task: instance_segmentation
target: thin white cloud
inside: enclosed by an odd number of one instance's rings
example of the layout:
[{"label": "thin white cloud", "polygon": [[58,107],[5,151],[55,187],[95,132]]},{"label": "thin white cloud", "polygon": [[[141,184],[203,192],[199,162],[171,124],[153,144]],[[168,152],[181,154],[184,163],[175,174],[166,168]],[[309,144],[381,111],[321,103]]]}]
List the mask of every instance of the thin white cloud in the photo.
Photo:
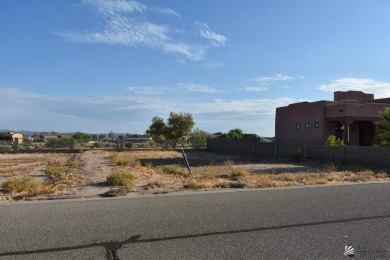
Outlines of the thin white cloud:
[{"label": "thin white cloud", "polygon": [[220,92],[216,89],[207,85],[201,84],[189,84],[179,83],[177,86],[178,88],[188,92],[208,93],[217,93]]},{"label": "thin white cloud", "polygon": [[224,35],[218,34],[212,31],[206,23],[196,23],[196,24],[199,28],[201,37],[208,39],[212,42],[213,45],[218,46],[224,46],[227,39],[226,38]]},{"label": "thin white cloud", "polygon": [[106,1],[108,0],[83,0],[84,3],[90,5],[94,6],[95,8],[103,14],[108,15],[113,15],[119,13],[126,13],[139,12],[141,13],[147,10],[147,6],[143,4],[136,1],[116,0]]},{"label": "thin white cloud", "polygon": [[217,69],[225,66],[224,65],[223,63],[214,62],[211,62],[204,64],[203,67],[211,69]]},{"label": "thin white cloud", "polygon": [[276,107],[285,106],[289,104],[299,102],[304,100],[299,100],[291,98],[276,98],[274,99],[253,99],[231,100],[215,100],[211,102],[200,103],[194,105],[195,109],[199,113],[211,113],[234,112],[241,112],[246,114],[248,113],[252,115],[274,115]]},{"label": "thin white cloud", "polygon": [[246,87],[245,90],[249,92],[263,92],[268,90],[267,87]]},{"label": "thin white cloud", "polygon": [[137,94],[140,95],[160,95],[167,94],[171,95],[179,92],[182,93],[219,93],[220,91],[213,87],[204,84],[184,83],[177,83],[176,85],[168,87],[166,86],[135,86],[127,87],[126,89],[131,93]]},{"label": "thin white cloud", "polygon": [[142,86],[141,86],[139,87],[128,87],[127,90],[132,93],[136,94],[145,95],[156,95],[164,93],[166,90],[167,92],[167,88],[163,87]]},{"label": "thin white cloud", "polygon": [[291,81],[295,79],[295,77],[292,77],[287,75],[279,74],[274,74],[276,75],[268,76],[261,76],[256,79],[256,81],[263,82],[281,81]]},{"label": "thin white cloud", "polygon": [[175,16],[176,17],[181,18],[181,15],[175,11],[169,8],[160,8],[156,7],[158,8],[152,8],[153,11],[156,11],[162,14],[167,15]]},{"label": "thin white cloud", "polygon": [[[207,48],[210,47],[200,43],[196,43],[198,39],[189,38],[187,41],[179,40],[178,33],[182,39],[182,33],[175,29],[165,24],[159,24],[149,21],[145,12],[153,11],[168,15],[180,17],[178,13],[169,8],[149,7],[136,1],[118,0],[106,1],[108,0],[84,0],[83,2],[94,9],[105,21],[105,25],[101,28],[95,29],[88,32],[56,32],[55,34],[71,41],[85,43],[97,43],[115,45],[123,45],[131,47],[143,46],[169,53],[176,54],[191,60],[201,60],[205,58]],[[205,37],[211,40],[215,46],[219,46],[224,45],[226,38],[211,31],[205,23],[200,37]]]},{"label": "thin white cloud", "polygon": [[320,90],[331,92],[340,91],[348,91],[352,90],[357,91],[362,91],[368,93],[373,93],[376,98],[385,98],[390,97],[390,82],[385,82],[377,81],[372,79],[352,78],[339,78],[328,84],[324,84],[319,87]]},{"label": "thin white cloud", "polygon": [[[212,132],[239,127],[250,132],[273,136],[273,123],[276,107],[282,106],[301,101],[291,98],[230,100],[226,99],[211,100],[204,102],[196,102],[190,96],[177,98],[173,94],[163,98],[156,96],[134,96],[130,95],[116,96],[106,96],[86,98],[76,97],[65,97],[42,95],[32,92],[11,88],[0,88],[1,93],[0,100],[0,119],[3,128],[18,130],[24,129],[39,130],[71,131],[100,132],[110,131],[143,133],[150,124],[152,117],[156,115],[166,117],[172,112],[185,111],[193,114],[198,127]],[[260,122],[267,121],[267,130]]]}]

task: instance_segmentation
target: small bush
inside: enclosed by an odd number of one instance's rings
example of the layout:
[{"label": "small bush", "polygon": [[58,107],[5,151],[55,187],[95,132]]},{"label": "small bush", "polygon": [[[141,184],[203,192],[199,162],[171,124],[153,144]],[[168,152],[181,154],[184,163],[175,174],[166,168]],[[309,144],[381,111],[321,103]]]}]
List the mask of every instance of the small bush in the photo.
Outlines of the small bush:
[{"label": "small bush", "polygon": [[261,174],[253,176],[253,178],[255,182],[257,187],[259,188],[272,187],[272,181],[269,175],[265,174]]},{"label": "small bush", "polygon": [[326,140],[325,143],[325,145],[332,146],[339,146],[344,145],[344,140],[336,138],[337,137],[333,135],[329,135]]},{"label": "small bush", "polygon": [[133,147],[133,143],[127,142],[129,143],[125,143],[125,147],[129,149],[132,149]]},{"label": "small bush", "polygon": [[0,145],[0,151],[3,152],[12,152],[13,150],[12,146],[10,145]]},{"label": "small bush", "polygon": [[151,168],[153,168],[153,163],[151,162],[144,162],[146,163],[142,163],[142,167],[143,166],[150,169]]},{"label": "small bush", "polygon": [[94,142],[92,146],[94,148],[102,148],[103,147],[103,143],[99,141],[98,142]]},{"label": "small bush", "polygon": [[22,177],[24,178],[20,178],[6,181],[7,182],[2,183],[2,187],[4,192],[13,194],[14,193],[28,193],[39,186],[39,183],[34,180],[34,179],[27,177]]},{"label": "small bush", "polygon": [[140,148],[156,148],[158,147],[158,143],[154,142],[156,141],[151,140],[141,143],[139,143],[138,146]]},{"label": "small bush", "polygon": [[295,182],[296,180],[296,175],[295,175],[291,173],[283,173],[276,176],[277,181],[278,180],[288,182]]},{"label": "small bush", "polygon": [[234,177],[244,177],[250,175],[250,174],[246,168],[242,167],[236,167],[238,168],[233,168],[232,171],[231,176]]},{"label": "small bush", "polygon": [[118,154],[112,154],[114,155],[109,155],[108,158],[110,161],[119,166],[128,166],[131,162],[127,159],[122,156],[124,155]]},{"label": "small bush", "polygon": [[45,174],[50,175],[48,176],[52,175],[56,175],[60,173],[64,173],[68,168],[64,166],[52,165],[51,166],[47,166],[45,170],[44,169]]},{"label": "small bush", "polygon": [[163,172],[169,174],[178,174],[179,172],[179,168],[180,170],[179,166],[175,165],[167,165],[169,166],[165,166],[163,169]]},{"label": "small bush", "polygon": [[160,188],[166,185],[166,183],[160,180],[159,181],[149,182],[145,187],[146,190],[157,189],[155,188]]},{"label": "small bush", "polygon": [[228,167],[232,167],[234,165],[234,161],[230,160],[226,160],[224,163],[224,165]]},{"label": "small bush", "polygon": [[107,177],[106,181],[112,186],[129,186],[133,185],[137,177],[131,174],[123,173],[114,173]]},{"label": "small bush", "polygon": [[73,158],[69,159],[66,163],[66,166],[70,168],[74,168],[80,165],[81,163],[81,161]]},{"label": "small bush", "polygon": [[133,167],[134,168],[138,168],[142,167],[142,165],[140,161],[138,160],[133,161],[129,162],[129,166]]},{"label": "small bush", "polygon": [[67,183],[68,179],[67,170],[68,172],[69,168],[65,166],[53,165],[49,166],[48,165],[44,171],[46,175],[47,174],[49,178],[49,183],[54,185]]}]

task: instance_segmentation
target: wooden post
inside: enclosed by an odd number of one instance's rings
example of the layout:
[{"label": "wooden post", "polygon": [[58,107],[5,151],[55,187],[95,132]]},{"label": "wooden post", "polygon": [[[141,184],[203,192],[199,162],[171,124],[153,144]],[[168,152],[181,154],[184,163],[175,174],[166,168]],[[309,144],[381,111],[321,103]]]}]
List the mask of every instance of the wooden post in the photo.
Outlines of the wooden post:
[{"label": "wooden post", "polygon": [[120,138],[119,141],[119,150],[122,151],[124,150],[124,140],[125,142],[124,138]]},{"label": "wooden post", "polygon": [[75,147],[75,143],[74,138],[71,138],[70,141],[70,150],[73,151]]},{"label": "wooden post", "polygon": [[15,138],[14,140],[13,147],[14,153],[19,153],[19,138]]}]

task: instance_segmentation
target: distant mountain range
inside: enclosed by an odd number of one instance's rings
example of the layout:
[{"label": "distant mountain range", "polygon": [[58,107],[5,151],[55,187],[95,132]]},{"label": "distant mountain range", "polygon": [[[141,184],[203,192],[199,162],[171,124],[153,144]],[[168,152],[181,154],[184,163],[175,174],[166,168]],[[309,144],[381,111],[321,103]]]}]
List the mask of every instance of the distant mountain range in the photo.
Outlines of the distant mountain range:
[{"label": "distant mountain range", "polygon": [[[36,134],[40,134],[55,135],[71,135],[75,133],[75,132],[66,133],[64,132],[46,131],[37,131],[19,130],[14,130],[4,129],[0,129],[0,132],[9,132],[20,133],[24,135],[32,136]],[[113,133],[114,137],[116,138],[119,136],[126,136],[126,133]],[[108,136],[108,133],[99,133],[95,135],[104,135]],[[137,134],[130,134],[133,135],[137,135]],[[143,134],[139,134],[138,135],[142,135]]]}]

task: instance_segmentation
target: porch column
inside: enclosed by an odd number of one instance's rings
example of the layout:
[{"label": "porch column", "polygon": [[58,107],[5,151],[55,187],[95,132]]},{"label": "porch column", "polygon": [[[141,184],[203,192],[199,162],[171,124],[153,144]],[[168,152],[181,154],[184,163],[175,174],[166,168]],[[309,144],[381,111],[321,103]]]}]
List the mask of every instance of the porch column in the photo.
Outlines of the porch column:
[{"label": "porch column", "polygon": [[353,120],[347,118],[345,121],[344,128],[344,133],[345,131],[344,137],[344,141],[345,145],[349,145],[350,143],[350,125],[353,124]]},{"label": "porch column", "polygon": [[350,129],[348,121],[347,122],[344,126],[345,130],[345,136],[344,143],[347,145],[349,145],[350,137],[349,129],[350,131]]}]

